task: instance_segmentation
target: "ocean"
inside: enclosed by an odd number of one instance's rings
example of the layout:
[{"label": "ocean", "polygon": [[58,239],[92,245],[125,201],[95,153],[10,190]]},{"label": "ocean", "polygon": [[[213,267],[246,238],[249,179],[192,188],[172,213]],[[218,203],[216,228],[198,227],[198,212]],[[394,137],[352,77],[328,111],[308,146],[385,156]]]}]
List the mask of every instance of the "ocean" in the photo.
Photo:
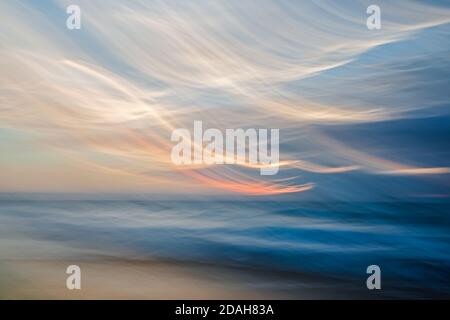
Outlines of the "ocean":
[{"label": "ocean", "polygon": [[[122,288],[109,288],[119,294],[123,290],[139,294],[140,298],[235,297],[234,293],[246,293],[238,297],[259,298],[450,298],[450,203],[364,202],[342,203],[251,201],[221,201],[71,200],[0,200],[0,297],[40,298],[44,297],[61,298],[64,283],[56,284],[51,281],[51,273],[36,273],[38,269],[52,268],[62,280],[65,276],[64,264],[86,265],[92,270],[90,278],[97,288],[112,279]],[[366,286],[367,268],[371,265],[378,265],[381,270],[381,290],[368,290]],[[88,297],[109,298],[111,291],[92,291]],[[110,268],[125,263],[131,268]],[[103,265],[105,270],[102,281],[98,280]],[[174,278],[181,276],[179,289]],[[129,282],[135,281],[136,289]]]}]

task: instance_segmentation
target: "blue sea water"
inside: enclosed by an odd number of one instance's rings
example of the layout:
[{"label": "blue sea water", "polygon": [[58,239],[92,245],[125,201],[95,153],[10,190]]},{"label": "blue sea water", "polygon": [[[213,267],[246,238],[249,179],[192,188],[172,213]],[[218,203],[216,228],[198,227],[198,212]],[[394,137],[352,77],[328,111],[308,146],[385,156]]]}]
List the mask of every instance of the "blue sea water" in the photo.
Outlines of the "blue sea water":
[{"label": "blue sea water", "polygon": [[260,281],[265,282],[264,274],[280,273],[294,283],[300,279],[319,279],[317,286],[334,286],[338,289],[359,288],[366,293],[366,267],[373,264],[380,266],[382,274],[382,297],[403,298],[450,297],[450,203],[336,203],[249,201],[152,201],[135,200],[43,201],[1,200],[0,208],[0,259],[51,259],[74,258],[106,259],[113,257],[128,259],[162,259],[184,263],[212,264],[225,268],[240,268],[263,275]]}]

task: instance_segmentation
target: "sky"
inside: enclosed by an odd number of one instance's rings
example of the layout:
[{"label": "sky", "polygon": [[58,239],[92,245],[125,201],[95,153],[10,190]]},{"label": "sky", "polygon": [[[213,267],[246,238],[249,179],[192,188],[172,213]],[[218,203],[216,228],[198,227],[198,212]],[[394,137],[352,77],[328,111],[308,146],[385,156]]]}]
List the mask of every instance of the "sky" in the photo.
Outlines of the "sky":
[{"label": "sky", "polygon": [[[366,9],[373,1],[115,1],[28,1],[1,1],[0,6],[0,154],[0,193],[140,193],[195,196],[236,195],[245,197],[290,196],[296,199],[333,200],[445,199],[449,197],[450,178],[450,1],[376,1],[381,9],[381,30],[368,30]],[[192,129],[194,120],[202,120],[205,128],[280,128],[280,172],[273,176],[261,176],[259,168],[243,165],[213,165],[175,166],[171,160],[171,133],[178,128]],[[81,7],[81,30],[66,29],[66,7],[72,4]]]}]

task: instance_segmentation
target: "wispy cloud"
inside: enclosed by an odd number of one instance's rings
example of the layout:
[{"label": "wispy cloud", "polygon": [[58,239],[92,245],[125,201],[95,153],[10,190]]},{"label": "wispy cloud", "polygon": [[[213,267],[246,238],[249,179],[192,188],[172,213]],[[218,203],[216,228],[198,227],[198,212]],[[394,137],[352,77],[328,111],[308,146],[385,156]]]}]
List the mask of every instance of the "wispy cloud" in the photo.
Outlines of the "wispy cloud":
[{"label": "wispy cloud", "polygon": [[[330,125],[343,126],[449,114],[447,94],[426,90],[428,78],[448,82],[449,60],[445,60],[440,74],[414,64],[445,56],[450,50],[448,42],[441,42],[449,35],[450,7],[416,2],[382,1],[383,29],[373,32],[365,27],[367,1],[182,1],[76,1],[82,10],[82,30],[72,31],[65,29],[65,8],[71,1],[19,1],[0,3],[3,31],[0,35],[0,127],[33,136],[33,143],[57,158],[58,163],[74,163],[62,184],[62,190],[84,190],[92,187],[92,180],[78,177],[73,172],[88,172],[99,179],[95,191],[111,191],[109,175],[126,190],[193,193],[215,189],[253,195],[278,194],[314,190],[313,186],[319,184],[311,174],[334,175],[356,172],[373,175],[439,175],[448,173],[447,164],[420,163],[405,156],[402,161],[385,159],[369,146],[358,150],[335,138],[328,137],[320,128]],[[264,178],[258,175],[258,166],[218,166],[177,168],[170,162],[170,132],[179,127],[191,127],[193,121],[199,119],[216,128],[261,127],[281,128],[281,177]],[[28,179],[17,170],[13,172],[21,177],[11,184],[12,175],[2,172],[1,191],[36,190],[38,178]],[[51,180],[55,177],[51,163],[45,163],[35,170],[37,177],[45,175]],[[29,172],[35,167],[31,156],[25,166]],[[4,146],[15,142],[10,136],[4,139]],[[416,47],[426,41],[427,49]],[[44,189],[47,181],[40,179]],[[376,51],[383,50],[382,58]],[[408,147],[414,152],[414,143]],[[417,87],[426,89],[413,91]]]}]

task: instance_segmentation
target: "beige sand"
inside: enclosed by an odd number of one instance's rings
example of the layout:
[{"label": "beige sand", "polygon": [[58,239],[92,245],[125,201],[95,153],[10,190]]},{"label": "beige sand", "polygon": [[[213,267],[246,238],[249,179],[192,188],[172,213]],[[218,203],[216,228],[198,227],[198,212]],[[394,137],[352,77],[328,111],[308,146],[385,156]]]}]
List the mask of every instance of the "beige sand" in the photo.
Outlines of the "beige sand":
[{"label": "beige sand", "polygon": [[[154,261],[139,261],[121,260],[73,262],[75,261],[3,260],[0,264],[0,299],[7,299],[247,299],[261,299],[290,298],[286,293],[275,292],[269,288],[261,289],[258,285],[258,278],[248,273],[244,275],[236,270],[220,268],[215,266],[199,265]],[[65,272],[67,267],[73,264],[79,265],[82,271],[81,290],[67,290],[66,285],[66,280],[68,276]]]}]

